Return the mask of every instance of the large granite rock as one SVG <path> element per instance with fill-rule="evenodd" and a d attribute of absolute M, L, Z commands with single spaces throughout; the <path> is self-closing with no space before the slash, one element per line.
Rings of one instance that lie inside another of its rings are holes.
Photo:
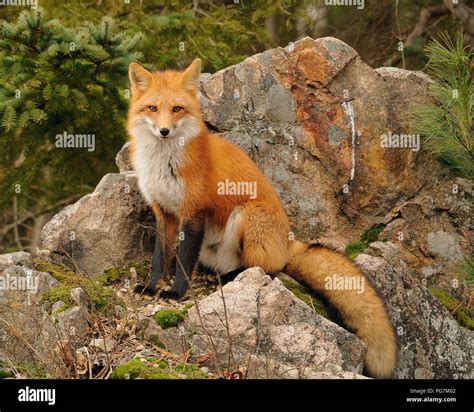
<path fill-rule="evenodd" d="M 355 237 L 360 229 L 383 218 L 401 199 L 413 196 L 428 183 L 432 184 L 440 174 L 434 162 L 427 162 L 424 155 L 409 148 L 384 148 L 380 137 L 388 133 L 409 133 L 409 103 L 426 101 L 429 79 L 422 74 L 395 70 L 376 71 L 362 61 L 355 50 L 336 38 L 305 38 L 285 48 L 276 48 L 248 58 L 242 62 L 212 75 L 202 83 L 202 105 L 205 120 L 216 130 L 246 150 L 260 166 L 276 187 L 292 220 L 295 232 L 308 238 L 326 237 L 336 244 Z"/>
<path fill-rule="evenodd" d="M 447 379 L 460 378 L 474 378 L 474 332 L 470 331 L 459 325 L 453 317 L 413 274 L 408 267 L 406 260 L 400 254 L 400 246 L 391 242 L 377 242 L 371 245 L 369 252 L 376 256 L 365 254 L 360 255 L 356 258 L 356 262 L 373 281 L 375 286 L 384 298 L 399 339 L 399 355 L 395 376 L 399 378 L 414 378 L 418 379 L 443 378 Z"/>
<path fill-rule="evenodd" d="M 42 247 L 53 252 L 53 260 L 61 261 L 79 272 L 92 276 L 102 273 L 105 269 L 129 266 L 132 262 L 151 259 L 154 241 L 154 219 L 139 192 L 135 175 L 131 172 L 106 174 L 98 185 L 93 193 L 85 196 L 74 204 L 67 207 L 54 216 L 52 220 L 46 224 L 42 231 Z"/>
<path fill-rule="evenodd" d="M 40 357 L 50 345 L 51 341 L 43 329 L 43 314 L 41 302 L 42 293 L 59 283 L 47 273 L 37 271 L 33 268 L 31 256 L 25 252 L 0 255 L 0 352 L 19 362 L 38 362 Z"/>
<path fill-rule="evenodd" d="M 189 343 L 192 349 L 193 356 L 214 355 L 213 361 L 218 369 L 231 371 L 243 368 L 248 378 L 313 378 L 329 376 L 354 377 L 361 373 L 366 350 L 365 344 L 354 335 L 337 325 L 315 313 L 313 309 L 298 299 L 276 278 L 272 279 L 259 268 L 251 268 L 243 272 L 233 281 L 223 286 L 222 291 L 217 291 L 204 299 L 190 309 L 183 327 L 189 332 Z"/>

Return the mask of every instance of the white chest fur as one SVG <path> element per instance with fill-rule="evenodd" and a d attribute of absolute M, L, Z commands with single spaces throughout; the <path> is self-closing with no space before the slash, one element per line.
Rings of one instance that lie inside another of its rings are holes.
<path fill-rule="evenodd" d="M 181 206 L 184 200 L 185 186 L 183 180 L 177 175 L 177 171 L 184 160 L 184 147 L 179 144 L 179 139 L 160 139 L 153 136 L 141 136 L 136 141 L 136 152 L 134 158 L 134 167 L 137 173 L 139 186 L 141 192 L 146 200 L 150 205 L 155 202 L 159 204 L 164 210 L 170 213 L 176 213 Z"/>

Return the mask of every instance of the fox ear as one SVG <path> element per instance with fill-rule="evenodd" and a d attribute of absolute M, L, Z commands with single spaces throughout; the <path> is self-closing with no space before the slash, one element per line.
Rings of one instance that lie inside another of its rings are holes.
<path fill-rule="evenodd" d="M 152 79 L 152 74 L 147 70 L 143 67 L 137 63 L 130 63 L 129 68 L 129 76 L 132 88 L 132 93 L 135 93 L 137 91 L 143 91 L 147 89 L 151 83 Z"/>
<path fill-rule="evenodd" d="M 198 87 L 199 81 L 199 77 L 201 73 L 201 59 L 196 57 L 188 67 L 182 74 L 181 79 L 182 84 L 184 89 L 190 92 L 196 93 Z"/>

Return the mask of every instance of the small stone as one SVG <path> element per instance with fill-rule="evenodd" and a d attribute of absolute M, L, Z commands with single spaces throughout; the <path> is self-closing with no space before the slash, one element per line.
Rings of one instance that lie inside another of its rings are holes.
<path fill-rule="evenodd" d="M 92 339 L 89 344 L 90 347 L 94 347 L 103 351 L 110 352 L 114 349 L 116 345 L 116 341 L 113 339 L 107 337 L 107 338 Z"/>
<path fill-rule="evenodd" d="M 73 301 L 79 306 L 83 307 L 86 310 L 90 308 L 91 304 L 90 298 L 89 297 L 84 290 L 80 287 L 77 287 L 70 290 L 70 296 Z"/>
<path fill-rule="evenodd" d="M 115 158 L 115 162 L 120 172 L 124 172 L 133 170 L 133 167 L 131 161 L 129 152 L 130 142 L 127 142 L 118 153 Z"/>
<path fill-rule="evenodd" d="M 209 368 L 207 367 L 201 367 L 200 369 L 203 373 L 207 373 L 206 374 L 210 372 Z"/>
<path fill-rule="evenodd" d="M 51 308 L 52 309 L 52 313 L 56 313 L 58 310 L 62 310 L 64 308 L 65 304 L 64 302 L 59 300 L 54 303 Z"/>
<path fill-rule="evenodd" d="M 153 307 L 153 311 L 156 312 L 157 312 L 164 309 L 165 308 L 161 305 L 156 305 Z"/>
<path fill-rule="evenodd" d="M 52 311 L 52 306 L 50 302 L 48 301 L 44 301 L 42 305 L 42 312 L 45 313 L 51 313 Z"/>
<path fill-rule="evenodd" d="M 456 261 L 460 261 L 463 257 L 463 252 L 459 244 L 458 240 L 459 236 L 453 233 L 449 233 L 442 230 L 438 230 L 437 232 L 430 232 L 427 236 L 428 248 L 430 252 L 447 260 Z"/>
<path fill-rule="evenodd" d="M 78 306 L 74 306 L 64 310 L 57 315 L 58 319 L 59 328 L 61 332 L 67 336 L 80 336 L 84 334 L 87 330 L 88 326 L 88 318 L 87 313 L 82 307 Z"/>
<path fill-rule="evenodd" d="M 422 274 L 426 277 L 429 277 L 436 274 L 438 271 L 434 268 L 430 266 L 423 266 L 421 269 Z"/>
<path fill-rule="evenodd" d="M 121 318 L 124 312 L 124 309 L 119 305 L 115 305 L 114 309 L 115 315 L 116 317 Z"/>
<path fill-rule="evenodd" d="M 145 349 L 145 346 L 140 344 L 141 345 L 136 346 L 136 350 L 139 351 L 141 351 Z"/>
<path fill-rule="evenodd" d="M 154 357 L 156 353 L 151 350 L 147 348 L 146 348 L 141 351 L 141 355 L 145 357 Z"/>
<path fill-rule="evenodd" d="M 5 269 L 10 266 L 18 266 L 28 268 L 32 268 L 32 258 L 30 254 L 26 252 L 16 252 L 12 253 L 2 254 L 0 256 L 0 273 Z"/>

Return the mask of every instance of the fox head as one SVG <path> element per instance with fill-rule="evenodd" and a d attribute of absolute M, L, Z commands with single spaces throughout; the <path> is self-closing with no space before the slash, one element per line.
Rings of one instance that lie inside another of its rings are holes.
<path fill-rule="evenodd" d="M 163 140 L 177 138 L 189 139 L 200 134 L 205 126 L 202 120 L 197 93 L 201 68 L 201 60 L 197 57 L 185 71 L 175 71 L 171 70 L 160 72 L 150 72 L 137 63 L 130 63 L 129 68 L 129 76 L 131 84 L 132 99 L 129 111 L 128 128 L 131 135 L 138 138 L 144 135 Z"/>

